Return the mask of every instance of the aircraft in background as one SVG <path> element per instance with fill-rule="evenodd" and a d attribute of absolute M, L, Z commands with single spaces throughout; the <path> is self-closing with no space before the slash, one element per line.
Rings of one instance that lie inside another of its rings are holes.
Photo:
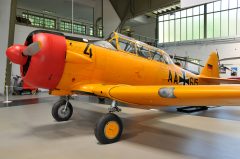
<path fill-rule="evenodd" d="M 46 31 L 40 29 L 29 34 L 24 45 L 14 45 L 8 48 L 6 52 L 7 57 L 13 62 L 20 65 L 21 73 L 23 81 L 34 87 L 49 89 L 50 95 L 66 96 L 66 99 L 62 99 L 54 104 L 52 108 L 52 115 L 56 121 L 68 121 L 72 115 L 73 111 L 72 105 L 69 101 L 69 97 L 74 94 L 83 95 L 92 95 L 100 97 L 109 98 L 113 100 L 108 113 L 99 119 L 95 128 L 95 135 L 99 142 L 104 144 L 116 142 L 120 139 L 122 133 L 123 127 L 121 120 L 114 112 L 118 112 L 121 110 L 117 105 L 117 101 L 137 105 L 141 105 L 157 107 L 162 106 L 180 106 L 239 105 L 240 101 L 240 86 L 218 85 L 222 83 L 239 84 L 240 80 L 228 79 L 219 78 L 218 55 L 214 52 L 211 54 L 206 64 L 199 75 L 194 74 L 174 64 L 168 54 L 161 50 L 115 32 L 106 40 L 92 41 L 80 38 L 65 36 L 61 33 Z"/>

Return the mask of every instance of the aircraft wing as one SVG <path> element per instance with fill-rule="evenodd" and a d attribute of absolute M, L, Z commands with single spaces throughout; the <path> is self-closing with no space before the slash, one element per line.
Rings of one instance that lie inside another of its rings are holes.
<path fill-rule="evenodd" d="M 200 76 L 199 78 L 199 82 L 203 83 L 216 85 L 219 84 L 240 84 L 240 80 L 238 79 L 228 79 L 222 78 L 206 77 Z"/>
<path fill-rule="evenodd" d="M 118 85 L 104 85 L 99 84 L 95 85 L 90 85 L 90 87 L 85 87 L 88 88 L 88 92 L 96 95 L 109 98 L 126 103 L 141 105 L 158 106 L 200 106 L 221 105 L 240 105 L 240 85 L 233 86 L 223 85 L 210 85 L 178 86 L 180 85 L 172 86 L 140 86 Z"/>

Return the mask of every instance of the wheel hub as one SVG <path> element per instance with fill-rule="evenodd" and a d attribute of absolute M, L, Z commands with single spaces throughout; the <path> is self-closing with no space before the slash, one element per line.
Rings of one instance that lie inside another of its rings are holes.
<path fill-rule="evenodd" d="M 67 106 L 65 109 L 65 105 L 63 105 L 59 108 L 58 113 L 58 115 L 62 118 L 64 118 L 68 116 L 70 112 L 70 110 Z"/>
<path fill-rule="evenodd" d="M 120 128 L 119 127 L 118 123 L 115 121 L 109 121 L 106 125 L 104 129 L 104 133 L 105 135 L 108 139 L 112 139 L 116 137 L 117 137 L 117 136 L 119 133 Z"/>

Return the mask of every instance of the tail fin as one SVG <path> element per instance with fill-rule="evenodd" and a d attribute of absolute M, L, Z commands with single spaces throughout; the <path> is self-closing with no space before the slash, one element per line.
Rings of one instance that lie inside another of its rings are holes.
<path fill-rule="evenodd" d="M 207 62 L 202 70 L 200 74 L 200 76 L 205 77 L 212 77 L 219 78 L 219 60 L 218 56 L 216 52 L 212 52 L 209 57 Z"/>

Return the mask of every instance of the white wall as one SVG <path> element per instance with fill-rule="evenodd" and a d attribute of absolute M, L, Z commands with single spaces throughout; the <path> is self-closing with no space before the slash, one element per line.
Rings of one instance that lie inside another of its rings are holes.
<path fill-rule="evenodd" d="M 111 32 L 115 31 L 116 27 L 117 28 L 121 21 L 114 9 L 109 0 L 103 0 L 103 28 L 104 26 L 103 30 L 104 36 L 107 37 L 109 36 Z"/>
<path fill-rule="evenodd" d="M 181 0 L 181 8 L 189 7 L 198 5 L 206 3 L 209 3 L 217 0 Z"/>
<path fill-rule="evenodd" d="M 201 63 L 202 64 L 204 65 L 209 55 L 212 51 L 216 51 L 219 53 L 219 57 L 220 59 L 232 57 L 240 57 L 240 42 L 239 42 L 235 41 L 237 42 L 227 43 L 228 42 L 222 43 L 209 43 L 205 42 L 205 44 L 185 45 L 176 46 L 171 46 L 163 47 L 163 50 L 170 54 L 175 54 L 181 56 L 188 56 L 194 58 L 196 58 L 202 60 Z M 238 76 L 240 76 L 240 64 L 240 60 L 233 60 L 229 61 L 230 60 L 221 62 L 222 64 L 226 64 L 226 66 L 230 67 L 237 66 L 239 67 L 238 72 Z M 222 77 L 228 77 L 230 76 L 230 72 L 228 71 L 226 75 L 225 74 L 221 74 Z M 227 64 L 231 64 L 232 65 L 227 65 Z"/>
<path fill-rule="evenodd" d="M 95 0 L 94 13 L 94 24 L 95 26 L 98 18 L 102 18 L 102 0 L 97 0 L 96 2 Z M 103 21 L 99 21 L 98 24 L 98 26 L 103 24 L 101 22 Z"/>
<path fill-rule="evenodd" d="M 6 65 L 6 57 L 5 52 L 8 46 L 8 42 L 9 24 L 10 16 L 11 0 L 1 0 L 0 3 L 0 58 L 1 56 L 0 61 L 0 94 L 3 94 L 4 92 L 5 79 Z"/>
<path fill-rule="evenodd" d="M 134 30 L 134 34 L 136 34 L 148 37 L 154 39 L 155 39 L 155 35 L 156 23 L 154 22 L 150 22 L 152 23 L 149 23 L 137 26 L 132 27 L 132 30 Z"/>

